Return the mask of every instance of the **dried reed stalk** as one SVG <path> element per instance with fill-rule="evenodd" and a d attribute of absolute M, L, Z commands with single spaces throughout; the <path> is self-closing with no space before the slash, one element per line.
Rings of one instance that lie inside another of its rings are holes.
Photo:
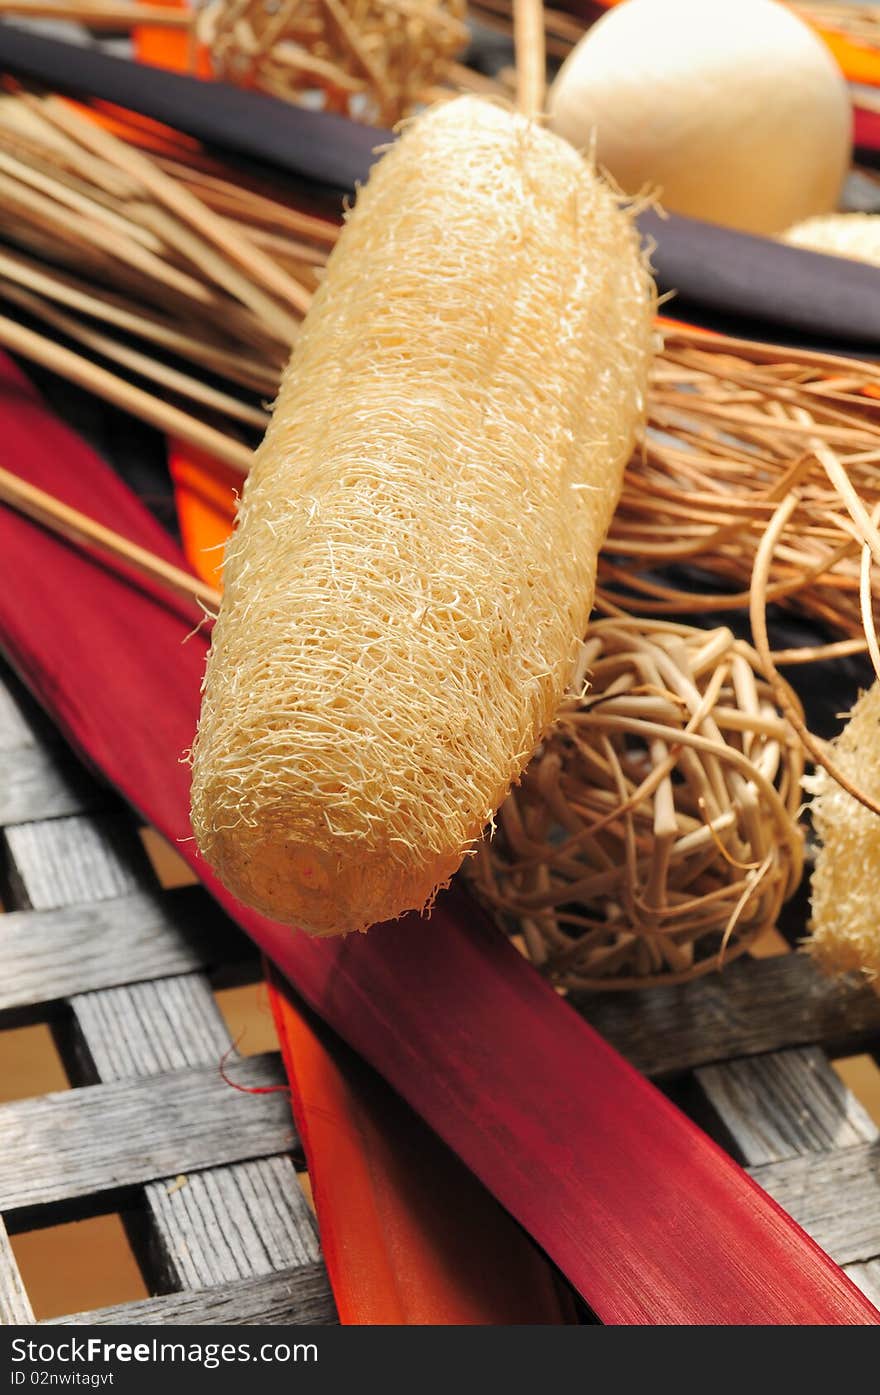
<path fill-rule="evenodd" d="M 776 547 L 768 573 L 766 600 L 797 609 L 831 630 L 834 640 L 856 641 L 849 650 L 865 646 L 859 595 L 863 518 L 852 516 L 853 498 L 869 513 L 880 501 L 880 367 L 868 363 L 713 336 L 677 327 L 668 329 L 652 387 L 647 438 L 643 452 L 632 461 L 600 568 L 599 605 L 607 611 L 650 615 L 703 614 L 747 608 L 758 547 L 779 504 L 790 494 L 797 500 Z M 829 655 L 821 649 L 778 656 L 789 664 Z M 844 478 L 853 486 L 848 503 L 839 490 Z M 671 567 L 682 569 L 678 585 L 667 578 Z"/>
<path fill-rule="evenodd" d="M 548 56 L 563 60 L 586 31 L 587 24 L 575 15 L 544 6 L 544 23 L 545 45 Z M 513 37 L 514 28 L 512 0 L 469 0 L 468 7 L 469 14 L 485 27 Z"/>
<path fill-rule="evenodd" d="M 539 118 L 544 112 L 546 89 L 546 54 L 544 36 L 544 20 L 543 7 L 539 0 L 513 0 L 514 35 L 517 58 L 516 69 L 516 108 L 524 115 L 534 120 Z"/>
<path fill-rule="evenodd" d="M 332 225 L 223 175 L 186 142 L 164 141 L 176 154 L 157 157 L 139 148 L 135 124 L 129 139 L 102 128 L 66 102 L 17 89 L 0 95 L 0 189 L 6 209 L 0 251 L 0 297 L 67 336 L 67 347 L 3 320 L 3 343 L 70 377 L 142 417 L 246 469 L 249 450 L 216 425 L 245 426 L 255 436 L 265 427 L 265 412 L 248 394 L 271 395 L 313 291 L 316 275 L 337 232 Z M 184 371 L 187 366 L 229 382 L 233 393 Z M 133 383 L 106 370 L 93 356 L 138 379 Z M 208 420 L 190 416 L 193 404 Z"/>
<path fill-rule="evenodd" d="M 0 0 L 0 17 L 11 16 L 22 18 L 65 20 L 94 29 L 126 30 L 137 25 L 159 26 L 178 29 L 190 29 L 192 21 L 189 11 L 171 9 L 161 4 L 137 3 L 133 0 L 113 3 L 108 0 Z"/>
<path fill-rule="evenodd" d="M 194 601 L 209 612 L 217 613 L 221 593 L 211 586 L 122 536 L 0 466 L 0 501 L 75 544 L 124 562 L 132 571 L 176 595 Z"/>

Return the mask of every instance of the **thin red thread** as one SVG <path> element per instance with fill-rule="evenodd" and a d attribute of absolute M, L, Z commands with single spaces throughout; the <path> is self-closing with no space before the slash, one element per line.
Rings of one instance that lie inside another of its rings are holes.
<path fill-rule="evenodd" d="M 221 1057 L 218 1068 L 221 1079 L 227 1086 L 240 1092 L 252 1095 L 265 1095 L 273 1093 L 282 1092 L 290 1096 L 291 1092 L 289 1085 L 285 1084 L 278 1084 L 262 1087 L 250 1087 L 234 1081 L 226 1072 L 225 1065 L 231 1053 L 237 1049 L 239 1042 L 243 1039 L 244 1031 L 230 1045 Z"/>

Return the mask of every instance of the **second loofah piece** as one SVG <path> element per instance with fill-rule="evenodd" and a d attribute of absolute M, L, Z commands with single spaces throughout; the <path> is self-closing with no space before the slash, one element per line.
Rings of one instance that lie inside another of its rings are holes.
<path fill-rule="evenodd" d="M 461 98 L 418 119 L 376 166 L 338 243 L 283 380 L 271 425 L 253 464 L 226 562 L 224 598 L 209 661 L 193 773 L 193 824 L 200 848 L 239 898 L 276 918 L 322 934 L 358 929 L 428 904 L 471 849 L 529 759 L 569 684 L 591 609 L 596 563 L 643 412 L 652 349 L 654 290 L 631 219 L 610 189 L 564 141 L 480 99 Z"/>
<path fill-rule="evenodd" d="M 821 767 L 803 783 L 812 796 L 812 820 L 820 844 L 811 883 L 812 916 L 808 948 L 823 968 L 832 973 L 860 971 L 872 977 L 880 976 L 880 923 L 877 906 L 877 891 L 880 886 L 880 818 L 845 790 Z M 849 780 L 875 798 L 880 798 L 880 684 L 875 683 L 856 703 L 843 730 L 833 744 L 834 759 Z"/>
<path fill-rule="evenodd" d="M 805 249 L 863 261 L 880 266 L 880 214 L 848 213 L 811 218 L 795 225 L 786 232 L 783 240 Z"/>

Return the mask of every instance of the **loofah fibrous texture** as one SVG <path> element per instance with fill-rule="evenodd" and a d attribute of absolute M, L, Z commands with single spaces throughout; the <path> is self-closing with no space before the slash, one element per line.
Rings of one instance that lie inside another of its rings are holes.
<path fill-rule="evenodd" d="M 808 948 L 824 969 L 832 973 L 861 971 L 873 978 L 880 975 L 880 917 L 876 900 L 880 882 L 880 818 L 846 791 L 821 767 L 803 783 L 814 797 L 811 808 L 814 827 L 820 843 L 811 884 L 812 916 Z M 876 683 L 856 702 L 845 727 L 833 744 L 833 757 L 849 780 L 875 798 L 880 798 L 880 684 Z"/>
<path fill-rule="evenodd" d="M 784 234 L 784 240 L 794 245 L 810 250 L 863 261 L 880 266 L 880 214 L 850 213 L 811 218 L 795 225 Z"/>
<path fill-rule="evenodd" d="M 460 98 L 417 119 L 375 168 L 334 252 L 285 374 L 269 429 L 248 478 L 225 566 L 225 593 L 208 663 L 200 725 L 193 753 L 193 826 L 202 851 L 231 890 L 266 914 L 321 934 L 354 930 L 427 906 L 473 846 L 529 759 L 567 690 L 590 612 L 597 559 L 643 412 L 652 347 L 653 287 L 631 219 L 607 185 L 562 140 L 481 99 Z"/>

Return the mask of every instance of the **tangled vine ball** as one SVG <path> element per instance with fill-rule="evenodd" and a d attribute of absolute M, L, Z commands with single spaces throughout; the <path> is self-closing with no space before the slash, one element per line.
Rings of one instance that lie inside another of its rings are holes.
<path fill-rule="evenodd" d="M 586 641 L 583 668 L 591 684 L 585 694 L 567 703 L 520 782 L 500 810 L 495 833 L 482 844 L 468 874 L 479 895 L 509 931 L 520 934 L 531 959 L 557 983 L 571 989 L 636 987 L 659 980 L 682 981 L 717 968 L 747 950 L 764 930 L 774 924 L 782 904 L 800 883 L 803 839 L 797 822 L 803 761 L 802 747 L 757 671 L 754 652 L 725 628 L 709 631 L 663 622 L 616 619 L 595 623 Z"/>

